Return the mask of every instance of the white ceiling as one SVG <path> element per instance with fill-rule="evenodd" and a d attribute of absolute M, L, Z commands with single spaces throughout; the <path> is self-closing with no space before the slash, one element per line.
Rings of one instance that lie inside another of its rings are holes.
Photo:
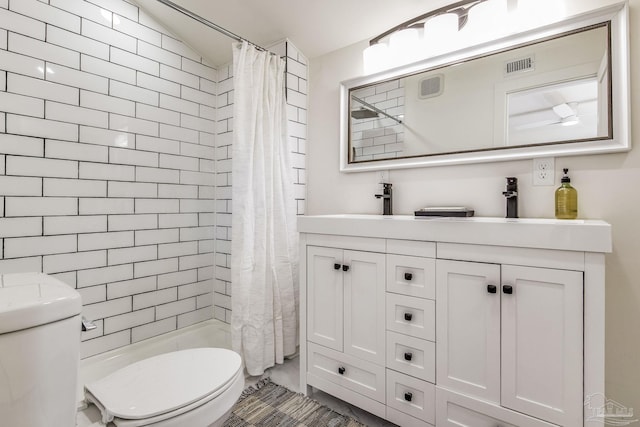
<path fill-rule="evenodd" d="M 268 0 L 172 0 L 177 4 L 206 19 L 258 45 L 267 46 L 287 38 L 309 59 L 325 54 L 375 36 L 407 20 L 449 3 L 454 0 Z M 231 39 L 154 0 L 135 0 L 139 5 L 168 29 L 215 65 L 222 65 L 231 61 Z"/>

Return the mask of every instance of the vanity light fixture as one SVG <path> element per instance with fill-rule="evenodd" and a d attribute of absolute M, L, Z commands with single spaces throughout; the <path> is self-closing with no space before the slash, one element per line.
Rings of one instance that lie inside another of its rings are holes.
<path fill-rule="evenodd" d="M 459 36 L 470 32 L 463 30 L 468 26 L 473 28 L 483 23 L 468 24 L 470 18 L 477 20 L 483 17 L 486 13 L 504 8 L 506 13 L 507 1 L 513 2 L 518 0 L 463 0 L 448 6 L 437 9 L 407 21 L 381 34 L 370 41 L 370 46 L 363 52 L 365 73 L 369 74 L 395 66 L 409 63 L 447 51 L 459 43 Z"/>
<path fill-rule="evenodd" d="M 538 25 L 544 20 L 548 23 L 560 17 L 564 13 L 557 0 L 463 0 L 452 4 L 439 8 L 414 18 L 396 26 L 370 40 L 369 45 L 363 52 L 364 68 L 365 75 L 439 55 L 472 45 L 496 39 L 500 37 Z M 544 17 L 538 12 L 545 10 Z"/>

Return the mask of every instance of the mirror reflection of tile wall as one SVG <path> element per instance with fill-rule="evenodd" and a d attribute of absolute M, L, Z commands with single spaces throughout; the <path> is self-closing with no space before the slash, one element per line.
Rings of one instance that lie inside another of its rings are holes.
<path fill-rule="evenodd" d="M 404 128 L 401 123 L 377 113 L 375 117 L 353 118 L 351 122 L 352 161 L 359 161 L 394 158 L 402 154 L 404 142 Z M 405 95 L 404 80 L 393 80 L 395 81 L 381 83 L 376 85 L 353 91 L 352 95 L 400 120 L 404 117 Z M 352 98 L 351 103 L 352 118 L 356 112 L 366 110 L 372 112 L 363 104 Z"/>

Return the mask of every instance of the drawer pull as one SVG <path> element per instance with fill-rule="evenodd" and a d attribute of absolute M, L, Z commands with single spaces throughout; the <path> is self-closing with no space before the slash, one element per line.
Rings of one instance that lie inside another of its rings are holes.
<path fill-rule="evenodd" d="M 411 281 L 413 277 L 412 273 L 404 273 L 404 279 L 407 281 Z"/>
<path fill-rule="evenodd" d="M 338 373 L 341 375 L 343 375 L 345 373 L 346 369 L 343 367 L 339 367 L 338 369 Z"/>
<path fill-rule="evenodd" d="M 495 294 L 497 292 L 497 288 L 496 285 L 487 285 L 487 289 L 488 293 L 490 293 Z"/>
<path fill-rule="evenodd" d="M 334 264 L 334 269 L 337 270 L 338 270 L 342 267 L 341 264 L 337 263 Z"/>
<path fill-rule="evenodd" d="M 506 294 L 512 294 L 513 292 L 513 287 L 510 285 L 503 285 L 503 292 Z"/>
<path fill-rule="evenodd" d="M 410 392 L 405 392 L 404 397 L 404 398 L 407 402 L 411 402 L 412 400 L 412 393 Z"/>
<path fill-rule="evenodd" d="M 404 318 L 405 320 L 410 322 L 412 319 L 412 313 L 410 313 L 406 312 L 405 314 L 404 312 Z"/>
<path fill-rule="evenodd" d="M 343 271 L 346 272 L 348 271 L 350 267 L 348 266 L 350 265 L 343 265 L 342 268 Z"/>
<path fill-rule="evenodd" d="M 412 359 L 412 353 L 410 352 L 405 352 L 404 355 L 404 359 L 407 361 L 411 361 Z"/>

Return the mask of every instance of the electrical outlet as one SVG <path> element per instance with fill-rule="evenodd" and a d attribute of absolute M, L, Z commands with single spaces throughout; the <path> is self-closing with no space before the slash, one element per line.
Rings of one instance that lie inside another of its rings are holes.
<path fill-rule="evenodd" d="M 554 169 L 555 162 L 553 157 L 548 158 L 534 158 L 533 161 L 532 186 L 550 186 L 554 185 L 555 175 Z"/>

